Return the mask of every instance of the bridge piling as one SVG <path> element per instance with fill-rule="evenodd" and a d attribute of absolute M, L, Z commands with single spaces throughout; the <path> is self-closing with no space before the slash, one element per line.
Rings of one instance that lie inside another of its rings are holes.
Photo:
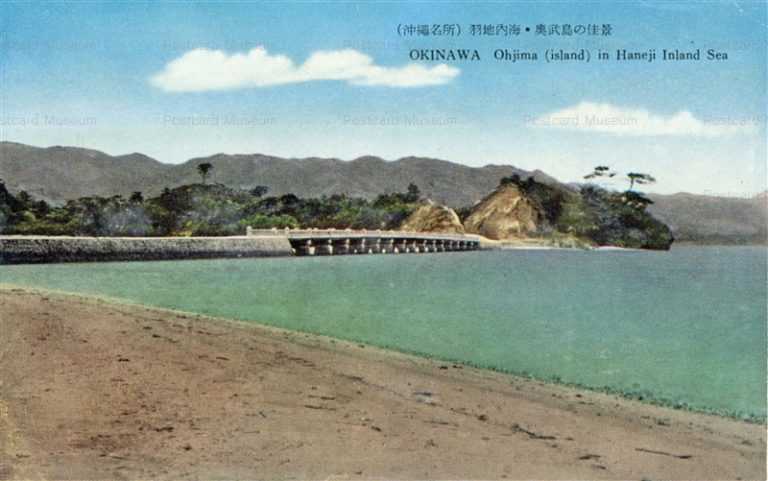
<path fill-rule="evenodd" d="M 328 238 L 328 240 L 323 242 L 319 242 L 316 248 L 316 255 L 334 255 L 334 248 L 332 240 Z"/>
<path fill-rule="evenodd" d="M 293 255 L 302 256 L 326 255 L 410 253 L 437 253 L 480 249 L 479 238 L 470 235 L 448 234 L 437 234 L 399 231 L 362 231 L 329 229 L 325 230 L 312 229 L 298 230 L 270 230 L 248 229 L 249 235 L 265 237 L 274 236 L 286 237 L 290 243 Z"/>
<path fill-rule="evenodd" d="M 295 248 L 297 255 L 311 256 L 315 255 L 315 247 L 312 240 L 309 239 L 299 243 Z"/>

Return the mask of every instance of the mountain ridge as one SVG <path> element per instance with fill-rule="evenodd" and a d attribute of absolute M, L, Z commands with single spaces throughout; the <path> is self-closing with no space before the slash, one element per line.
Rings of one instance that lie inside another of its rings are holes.
<path fill-rule="evenodd" d="M 471 205 L 481 199 L 496 186 L 501 177 L 517 174 L 524 178 L 532 175 L 540 180 L 556 184 L 555 179 L 539 171 L 530 172 L 510 165 L 471 167 L 441 159 L 413 156 L 390 160 L 368 155 L 349 160 L 322 157 L 286 158 L 261 154 L 231 154 L 219 153 L 203 157 L 194 157 L 180 164 L 166 164 L 138 152 L 116 156 L 92 149 L 62 146 L 38 147 L 12 142 L 0 142 L 0 177 L 6 181 L 9 190 L 16 192 L 24 190 L 35 196 L 55 203 L 90 195 L 127 195 L 136 190 L 153 196 L 165 189 L 198 181 L 197 164 L 208 162 L 214 166 L 209 180 L 244 189 L 266 184 L 274 195 L 290 193 L 305 196 L 318 196 L 345 193 L 352 196 L 372 198 L 379 194 L 401 191 L 411 182 L 418 184 L 425 195 L 441 203 L 456 206 Z"/>
<path fill-rule="evenodd" d="M 218 154 L 191 158 L 180 164 L 167 164 L 139 152 L 114 156 L 95 149 L 66 146 L 37 147 L 16 142 L 0 141 L 0 177 L 12 192 L 26 190 L 35 197 L 55 203 L 86 196 L 130 195 L 133 191 L 141 191 L 147 196 L 159 194 L 162 190 L 200 181 L 196 166 L 207 161 L 215 165 L 209 180 L 242 189 L 250 189 L 257 185 L 268 185 L 271 196 L 292 193 L 304 197 L 340 194 L 371 199 L 380 194 L 403 191 L 410 182 L 417 183 L 425 197 L 454 208 L 473 206 L 496 188 L 501 178 L 517 174 L 524 179 L 530 176 L 543 183 L 573 190 L 578 186 L 564 184 L 538 169 L 526 170 L 509 165 L 489 164 L 479 167 L 471 167 L 441 159 L 418 156 L 408 156 L 393 160 L 365 154 L 350 160 L 323 157 L 286 158 L 261 154 Z M 767 243 L 766 192 L 751 198 L 718 197 L 680 192 L 675 194 L 649 194 L 654 203 L 648 211 L 671 226 L 677 240 L 711 243 Z"/>

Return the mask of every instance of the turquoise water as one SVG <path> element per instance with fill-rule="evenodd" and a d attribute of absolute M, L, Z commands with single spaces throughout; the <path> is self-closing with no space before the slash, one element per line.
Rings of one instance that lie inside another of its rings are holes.
<path fill-rule="evenodd" d="M 735 415 L 764 417 L 766 412 L 766 248 L 754 247 L 678 247 L 669 252 L 489 251 L 431 255 L 373 256 L 6 266 L 0 267 L 0 282 L 110 296 L 151 305 L 244 320 L 338 337 L 541 378 L 624 392 L 654 400 Z"/>

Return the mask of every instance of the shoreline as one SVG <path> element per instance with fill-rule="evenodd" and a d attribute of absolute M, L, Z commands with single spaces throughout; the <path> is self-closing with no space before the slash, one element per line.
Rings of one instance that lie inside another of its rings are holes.
<path fill-rule="evenodd" d="M 664 408 L 605 394 L 415 356 L 336 339 L 250 323 L 119 302 L 108 298 L 0 285 L 0 310 L 16 314 L 0 318 L 12 341 L 1 351 L 0 405 L 7 414 L 0 422 L 13 423 L 14 443 L 0 441 L 0 470 L 9 468 L 14 477 L 55 477 L 57 464 L 78 477 L 114 477 L 115 464 L 124 466 L 124 477 L 244 476 L 281 477 L 291 473 L 302 479 L 343 473 L 356 479 L 385 476 L 402 479 L 459 477 L 497 479 L 505 476 L 556 479 L 579 477 L 610 478 L 765 477 L 765 427 L 712 415 Z M 93 407 L 97 416 L 83 414 L 82 404 Z M 103 395 L 111 400 L 118 412 L 99 401 Z M 200 456 L 219 451 L 223 460 Z M 283 448 L 293 452 L 282 465 Z M 264 458 L 264 449 L 281 459 Z M 255 443 L 261 451 L 246 456 Z M 263 461 L 249 468 L 254 455 Z M 173 469 L 163 474 L 164 462 Z"/>
<path fill-rule="evenodd" d="M 5 291 L 21 291 L 34 294 L 59 296 L 87 302 L 92 301 L 109 305 L 115 305 L 160 312 L 178 316 L 186 316 L 218 323 L 232 324 L 246 328 L 263 329 L 281 335 L 296 335 L 311 336 L 326 343 L 348 343 L 352 345 L 365 346 L 371 349 L 380 351 L 386 355 L 399 355 L 432 362 L 441 362 L 461 365 L 466 367 L 546 384 L 553 386 L 559 386 L 586 392 L 614 396 L 630 401 L 671 410 L 718 417 L 734 421 L 757 425 L 767 425 L 768 415 L 761 415 L 753 413 L 737 413 L 729 410 L 714 408 L 665 399 L 640 388 L 630 391 L 608 386 L 595 386 L 566 381 L 555 377 L 542 377 L 531 375 L 524 370 L 518 371 L 489 366 L 483 366 L 462 360 L 435 356 L 428 353 L 368 343 L 360 340 L 339 338 L 311 331 L 289 329 L 262 323 L 252 320 L 219 317 L 195 312 L 149 305 L 127 299 L 96 294 L 84 294 L 75 292 L 26 286 L 0 282 L 0 295 Z M 556 250 L 568 248 L 552 248 Z"/>

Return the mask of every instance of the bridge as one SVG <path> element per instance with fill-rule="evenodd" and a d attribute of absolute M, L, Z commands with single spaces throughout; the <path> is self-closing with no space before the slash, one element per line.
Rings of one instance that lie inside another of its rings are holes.
<path fill-rule="evenodd" d="M 300 229 L 254 229 L 248 226 L 246 236 L 268 237 L 272 236 L 288 238 L 294 255 L 304 256 L 323 255 L 380 254 L 419 253 L 432 253 L 476 250 L 480 248 L 480 237 L 472 235 L 427 233 L 403 231 L 372 230 Z"/>

